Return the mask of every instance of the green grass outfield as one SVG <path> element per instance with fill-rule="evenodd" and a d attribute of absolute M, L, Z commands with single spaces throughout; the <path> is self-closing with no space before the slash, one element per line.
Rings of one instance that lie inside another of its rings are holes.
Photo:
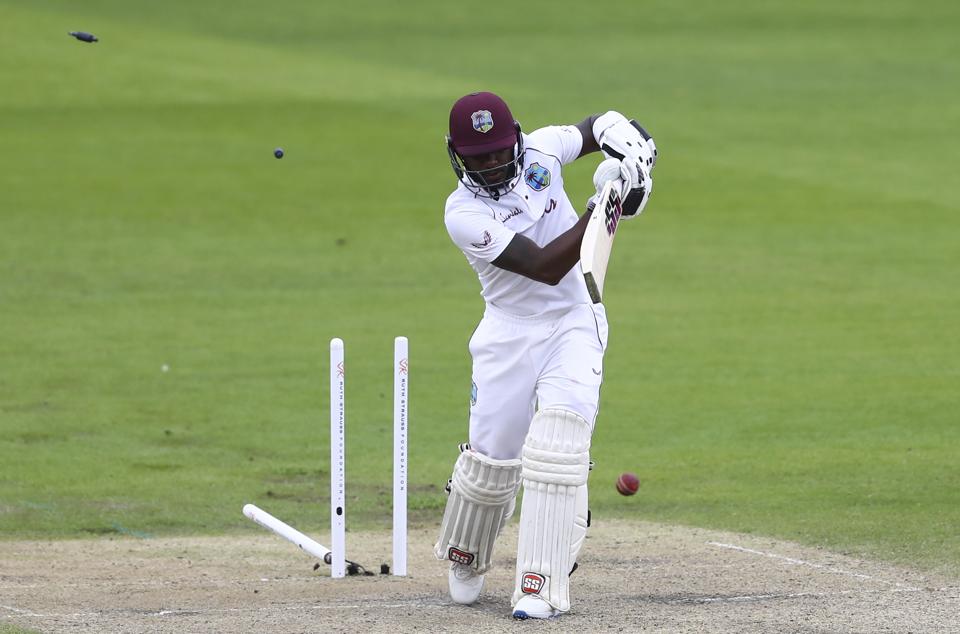
<path fill-rule="evenodd" d="M 251 501 L 319 537 L 328 531 L 327 344 L 333 336 L 346 341 L 348 521 L 350 528 L 389 527 L 393 336 L 408 335 L 411 343 L 411 512 L 415 522 L 437 524 L 457 443 L 465 439 L 470 380 L 466 342 L 482 311 L 477 280 L 442 228 L 443 201 L 454 184 L 442 142 L 451 102 L 469 90 L 490 89 L 504 94 L 526 130 L 614 108 L 642 120 L 663 149 L 651 205 L 619 236 L 607 289 L 611 334 L 591 481 L 594 518 L 620 516 L 769 535 L 928 568 L 960 569 L 960 195 L 956 186 L 956 131 L 960 126 L 960 5 L 954 2 L 712 2 L 548 3 L 539 5 L 288 1 L 283 3 L 0 0 L 0 434 L 0 536 L 12 539 L 114 535 L 151 536 L 259 531 L 239 511 Z M 566 178 L 573 201 L 586 200 L 595 159 L 572 165 Z M 612 484 L 624 469 L 641 475 L 640 494 L 622 499 Z M 91 30 L 102 41 L 85 45 L 67 36 L 70 30 Z"/>

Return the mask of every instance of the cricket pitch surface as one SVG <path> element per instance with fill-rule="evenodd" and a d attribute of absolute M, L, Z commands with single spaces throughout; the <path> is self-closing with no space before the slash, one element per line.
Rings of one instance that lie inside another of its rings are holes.
<path fill-rule="evenodd" d="M 434 528 L 410 532 L 407 578 L 379 575 L 380 564 L 391 561 L 391 532 L 347 533 L 347 556 L 378 574 L 330 579 L 329 569 L 291 544 L 268 532 L 247 536 L 183 538 L 130 538 L 0 542 L 0 632 L 8 624 L 43 632 L 205 632 L 228 633 L 269 632 L 515 632 L 534 629 L 538 632 L 906 632 L 960 632 L 960 581 L 765 538 L 647 523 L 597 520 L 591 529 L 572 580 L 572 612 L 544 622 L 516 622 L 509 617 L 517 530 L 516 520 L 507 527 L 495 553 L 496 567 L 488 575 L 479 603 L 468 607 L 452 604 L 446 590 L 446 564 L 433 558 Z"/>

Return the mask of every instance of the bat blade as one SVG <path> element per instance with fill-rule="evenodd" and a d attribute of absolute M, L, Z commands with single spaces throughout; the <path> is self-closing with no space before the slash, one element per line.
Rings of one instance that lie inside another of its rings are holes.
<path fill-rule="evenodd" d="M 604 283 L 614 240 L 622 213 L 621 182 L 618 178 L 607 182 L 602 190 L 589 219 L 581 245 L 580 262 L 583 276 L 592 301 L 599 304 L 602 300 Z"/>

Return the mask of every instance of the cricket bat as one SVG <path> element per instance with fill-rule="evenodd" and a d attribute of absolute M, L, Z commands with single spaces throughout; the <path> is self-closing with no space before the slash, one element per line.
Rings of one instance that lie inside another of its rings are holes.
<path fill-rule="evenodd" d="M 614 179 L 606 182 L 597 200 L 587 225 L 581 245 L 580 258 L 581 269 L 591 298 L 594 303 L 601 303 L 605 277 L 616 231 L 622 214 L 621 179 Z"/>

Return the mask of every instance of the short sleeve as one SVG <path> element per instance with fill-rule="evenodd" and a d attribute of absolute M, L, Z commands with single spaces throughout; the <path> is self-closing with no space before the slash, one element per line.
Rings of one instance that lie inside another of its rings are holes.
<path fill-rule="evenodd" d="M 582 149 L 583 137 L 579 129 L 572 125 L 563 125 L 559 126 L 549 126 L 535 130 L 529 136 L 529 144 L 540 151 L 557 157 L 562 165 L 570 164 L 578 157 Z"/>
<path fill-rule="evenodd" d="M 504 251 L 515 235 L 515 232 L 507 228 L 500 222 L 493 218 L 489 211 L 457 210 L 445 214 L 445 223 L 448 233 L 455 244 L 465 253 L 487 262 L 492 262 Z"/>

